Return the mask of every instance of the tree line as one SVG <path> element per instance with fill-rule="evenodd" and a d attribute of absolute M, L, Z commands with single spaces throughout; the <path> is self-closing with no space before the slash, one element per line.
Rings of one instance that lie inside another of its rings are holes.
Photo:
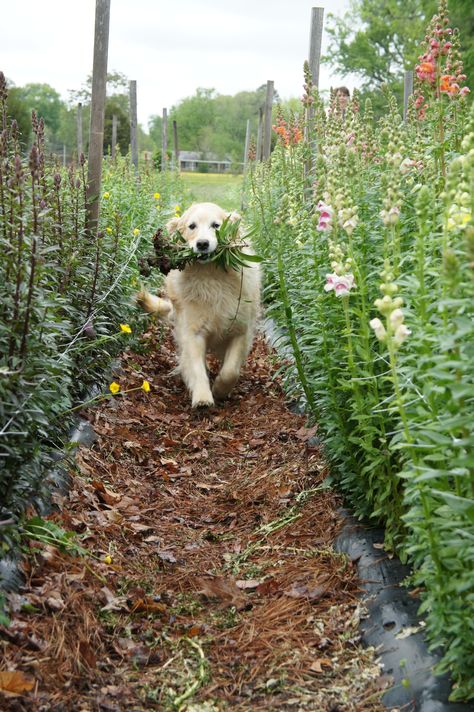
<path fill-rule="evenodd" d="M 437 10 L 437 0 L 354 0 L 350 12 L 340 17 L 329 14 L 325 27 L 330 39 L 327 53 L 321 60 L 331 66 L 338 75 L 355 77 L 363 99 L 371 97 L 376 114 L 383 111 L 384 102 L 380 89 L 385 83 L 402 102 L 404 70 L 415 66 L 419 52 L 419 39 L 423 34 L 426 23 Z M 235 162 L 242 162 L 247 119 L 251 121 L 251 133 L 256 136 L 259 112 L 265 100 L 265 84 L 252 91 L 242 91 L 232 96 L 217 93 L 213 88 L 198 88 L 193 96 L 184 98 L 169 110 L 169 122 L 177 121 L 180 148 L 228 158 Z M 31 113 L 33 109 L 44 118 L 48 149 L 59 154 L 66 145 L 68 155 L 74 154 L 77 143 L 77 103 L 82 102 L 83 109 L 84 150 L 87 150 L 91 81 L 90 77 L 81 90 L 70 92 L 69 101 L 65 102 L 57 91 L 48 84 L 29 84 L 18 88 L 9 81 L 9 114 L 17 120 L 25 145 L 31 141 Z M 128 78 L 121 73 L 115 72 L 108 75 L 108 96 L 105 109 L 104 152 L 110 152 L 112 137 L 112 115 L 118 118 L 117 148 L 123 155 L 128 151 L 130 140 Z M 454 26 L 460 27 L 460 42 L 468 88 L 474 89 L 474 3 L 470 0 L 449 0 L 449 8 Z M 162 118 L 158 114 L 151 117 L 146 131 L 140 126 L 138 139 L 140 150 L 154 152 L 159 166 L 162 141 Z M 297 98 L 285 102 L 287 108 L 297 111 L 301 107 Z M 281 103 L 276 92 L 275 103 Z"/>

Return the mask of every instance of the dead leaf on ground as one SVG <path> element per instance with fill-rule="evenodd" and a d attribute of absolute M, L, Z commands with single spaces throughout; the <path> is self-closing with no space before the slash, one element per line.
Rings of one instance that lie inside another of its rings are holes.
<path fill-rule="evenodd" d="M 316 673 L 320 673 L 324 672 L 323 667 L 332 668 L 332 661 L 327 658 L 319 658 L 311 664 L 310 669 L 310 671 Z"/>
<path fill-rule="evenodd" d="M 20 671 L 0 671 L 0 690 L 16 696 L 21 695 L 26 692 L 30 691 L 34 688 L 35 684 L 34 680 L 24 675 L 24 673 Z"/>
<path fill-rule="evenodd" d="M 247 606 L 247 599 L 237 586 L 235 580 L 221 577 L 216 577 L 209 579 L 199 577 L 195 580 L 200 587 L 199 592 L 209 598 L 214 598 L 220 601 L 223 606 L 235 606 L 237 610 L 241 610 Z"/>
<path fill-rule="evenodd" d="M 291 588 L 284 591 L 285 595 L 286 595 L 292 598 L 303 598 L 307 599 L 311 601 L 315 601 L 323 597 L 327 593 L 328 589 L 328 585 L 322 585 L 316 586 L 311 588 L 303 584 L 299 584 L 295 583 Z"/>
<path fill-rule="evenodd" d="M 102 481 L 94 480 L 93 479 L 92 484 L 100 500 L 106 504 L 113 505 L 117 503 L 121 500 L 122 496 L 105 487 Z"/>

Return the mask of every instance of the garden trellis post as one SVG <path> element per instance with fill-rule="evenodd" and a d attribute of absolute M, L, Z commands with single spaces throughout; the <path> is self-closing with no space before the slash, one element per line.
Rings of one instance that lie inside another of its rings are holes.
<path fill-rule="evenodd" d="M 111 157 L 114 161 L 116 157 L 117 134 L 118 126 L 118 119 L 116 114 L 113 114 L 112 119 L 112 134 L 111 153 Z"/>
<path fill-rule="evenodd" d="M 162 120 L 162 146 L 161 169 L 163 171 L 165 171 L 167 167 L 167 163 L 166 156 L 167 158 L 168 138 L 168 122 L 167 109 L 163 107 Z"/>
<path fill-rule="evenodd" d="M 403 117 L 406 121 L 408 108 L 409 99 L 413 92 L 414 77 L 413 70 L 406 70 L 404 74 L 404 104 Z"/>
<path fill-rule="evenodd" d="M 271 146 L 272 120 L 273 95 L 274 93 L 274 81 L 268 79 L 267 84 L 264 114 L 263 152 L 263 160 L 266 160 L 270 158 Z"/>
<path fill-rule="evenodd" d="M 310 45 L 309 54 L 309 65 L 311 73 L 313 86 L 319 89 L 319 81 L 320 63 L 322 39 L 324 12 L 324 7 L 313 7 L 311 15 Z"/>
<path fill-rule="evenodd" d="M 131 150 L 131 159 L 137 173 L 138 173 L 138 152 L 137 129 L 137 85 L 136 80 L 131 80 L 129 85 L 130 97 L 130 128 Z"/>
<path fill-rule="evenodd" d="M 173 127 L 174 150 L 175 161 L 175 165 L 178 170 L 180 169 L 179 152 L 178 140 L 177 123 L 174 119 L 172 123 Z"/>
<path fill-rule="evenodd" d="M 262 149 L 263 127 L 263 109 L 260 107 L 259 112 L 258 129 L 257 134 L 256 157 L 257 162 L 262 160 Z"/>
<path fill-rule="evenodd" d="M 86 197 L 87 207 L 87 232 L 90 238 L 97 232 L 99 213 L 99 199 L 101 188 L 105 105 L 106 95 L 108 50 L 110 15 L 110 0 L 96 0 L 94 48 L 92 83 L 91 113 L 89 147 L 88 156 L 88 171 Z"/>
<path fill-rule="evenodd" d="M 244 154 L 243 169 L 244 177 L 246 172 L 249 158 L 248 159 L 250 140 L 250 119 L 248 119 L 246 125 L 246 132 L 245 141 Z"/>
<path fill-rule="evenodd" d="M 79 160 L 83 151 L 83 128 L 82 103 L 79 102 L 77 108 L 77 154 Z"/>

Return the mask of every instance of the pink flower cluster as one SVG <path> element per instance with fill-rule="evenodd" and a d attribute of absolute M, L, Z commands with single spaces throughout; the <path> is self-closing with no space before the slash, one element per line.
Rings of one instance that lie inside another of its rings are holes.
<path fill-rule="evenodd" d="M 352 289 L 356 286 L 354 276 L 351 272 L 344 275 L 337 275 L 336 273 L 326 274 L 326 283 L 323 289 L 327 292 L 334 290 L 336 296 L 344 296 L 349 295 L 351 289 Z"/>
<path fill-rule="evenodd" d="M 332 207 L 320 200 L 318 203 L 317 207 L 319 211 L 319 222 L 317 228 L 318 231 L 322 231 L 329 230 L 331 226 L 333 211 Z"/>

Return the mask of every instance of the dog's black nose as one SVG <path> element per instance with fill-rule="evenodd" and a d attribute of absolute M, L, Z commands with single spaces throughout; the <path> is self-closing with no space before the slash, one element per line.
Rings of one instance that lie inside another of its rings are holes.
<path fill-rule="evenodd" d="M 203 252 L 207 251 L 209 247 L 209 241 L 207 240 L 198 240 L 196 243 L 196 247 L 198 251 Z"/>

